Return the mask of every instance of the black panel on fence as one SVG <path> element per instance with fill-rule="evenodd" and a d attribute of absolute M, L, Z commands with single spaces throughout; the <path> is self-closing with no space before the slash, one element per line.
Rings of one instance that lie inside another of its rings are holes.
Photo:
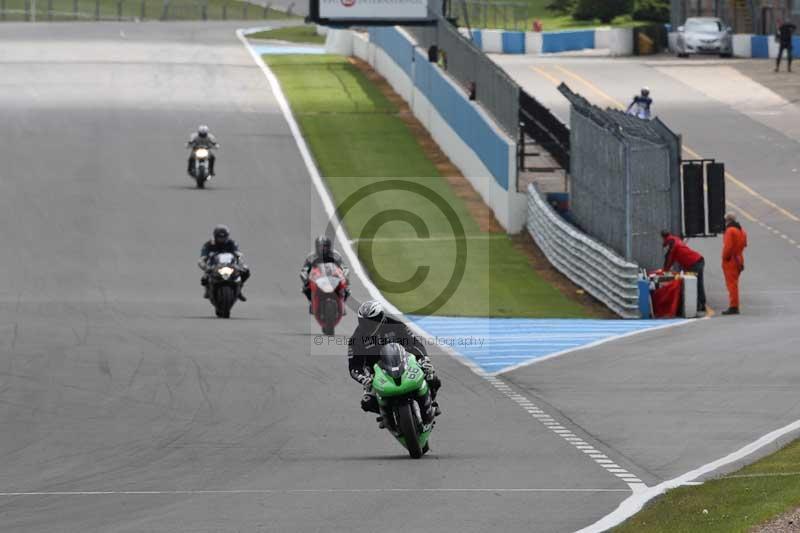
<path fill-rule="evenodd" d="M 706 170 L 707 175 L 708 216 L 709 233 L 714 234 L 719 234 L 724 233 L 725 225 L 724 218 L 726 206 L 725 193 L 725 168 L 723 163 L 709 163 Z"/>
<path fill-rule="evenodd" d="M 549 152 L 552 157 L 566 170 L 569 170 L 570 156 L 570 133 L 568 128 L 547 108 L 523 90 L 519 91 L 519 103 L 520 125 L 523 133 L 528 135 Z"/>
<path fill-rule="evenodd" d="M 705 217 L 703 171 L 703 164 L 683 164 L 684 219 L 684 230 L 686 237 L 700 236 L 705 234 Z"/>

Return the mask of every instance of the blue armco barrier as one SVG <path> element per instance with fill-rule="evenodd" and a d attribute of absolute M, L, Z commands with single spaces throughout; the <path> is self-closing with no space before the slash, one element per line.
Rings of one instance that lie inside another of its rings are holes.
<path fill-rule="evenodd" d="M 369 32 L 370 42 L 383 49 L 406 74 L 410 79 L 413 75 L 412 66 L 414 51 L 414 46 L 397 30 L 393 28 L 370 28 Z"/>
<path fill-rule="evenodd" d="M 543 53 L 552 53 L 576 50 L 591 49 L 595 47 L 595 30 L 579 30 L 577 31 L 571 31 L 543 33 L 542 50 Z"/>
<path fill-rule="evenodd" d="M 439 69 L 430 63 L 425 52 L 419 49 L 415 49 L 400 31 L 392 27 L 374 27 L 369 30 L 371 42 L 382 49 L 408 76 L 417 89 L 422 93 L 442 118 L 450 127 L 478 157 L 494 178 L 497 183 L 507 190 L 509 186 L 509 146 L 488 121 L 466 97 L 464 92 L 456 88 Z"/>
<path fill-rule="evenodd" d="M 525 45 L 525 32 L 513 32 L 507 31 L 502 34 L 502 49 L 504 54 L 524 54 L 526 50 Z"/>
<path fill-rule="evenodd" d="M 449 126 L 476 154 L 492 175 L 497 183 L 507 190 L 509 175 L 508 145 L 471 103 L 444 76 L 440 70 L 430 63 L 421 51 L 416 51 L 415 85 Z"/>
<path fill-rule="evenodd" d="M 800 37 L 796 36 L 794 36 L 792 41 L 793 47 L 793 57 L 796 58 L 800 58 Z"/>
<path fill-rule="evenodd" d="M 478 48 L 482 50 L 483 48 L 483 43 L 481 30 L 472 30 L 472 36 L 473 42 Z"/>
<path fill-rule="evenodd" d="M 753 35 L 751 38 L 751 58 L 769 58 L 769 36 L 761 35 Z"/>

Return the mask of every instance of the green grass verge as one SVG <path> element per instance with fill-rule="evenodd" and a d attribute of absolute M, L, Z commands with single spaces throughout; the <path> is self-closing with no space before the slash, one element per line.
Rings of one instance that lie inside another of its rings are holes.
<path fill-rule="evenodd" d="M 36 21 L 49 21 L 92 20 L 96 18 L 103 20 L 129 20 L 137 18 L 143 20 L 204 20 L 254 20 L 299 18 L 289 16 L 285 13 L 270 9 L 266 10 L 262 7 L 246 2 L 234 0 L 170 0 L 165 10 L 165 2 L 161 0 L 38 0 L 36 4 Z M 28 20 L 26 0 L 4 0 L 1 21 L 17 21 Z"/>
<path fill-rule="evenodd" d="M 587 317 L 586 311 L 536 275 L 523 255 L 514 249 L 507 235 L 483 233 L 465 206 L 426 155 L 404 122 L 398 117 L 396 107 L 355 67 L 341 56 L 267 56 L 265 60 L 280 80 L 308 144 L 341 212 L 343 202 L 359 192 L 371 192 L 343 217 L 350 238 L 359 237 L 358 251 L 372 278 L 391 302 L 406 313 L 425 307 L 448 286 L 457 261 L 461 259 L 465 267 L 463 277 L 454 292 L 434 314 L 477 316 Z M 425 196 L 391 187 L 387 192 L 373 192 L 369 187 L 379 187 L 394 178 L 424 189 Z M 419 238 L 409 221 L 398 221 L 393 217 L 399 211 L 410 213 L 426 226 L 430 238 Z M 364 240 L 365 228 L 378 219 L 382 222 L 373 240 Z M 457 246 L 451 222 L 463 227 L 464 250 Z M 439 196 L 452 211 L 451 219 L 428 199 Z M 423 280 L 417 270 L 428 267 Z"/>
<path fill-rule="evenodd" d="M 543 31 L 549 31 L 571 29 L 586 29 L 605 26 L 618 27 L 633 27 L 650 24 L 650 22 L 634 21 L 630 15 L 626 15 L 615 18 L 610 24 L 603 24 L 599 19 L 591 20 L 574 20 L 571 15 L 559 15 L 547 9 L 548 0 L 514 0 L 515 8 L 503 0 L 490 0 L 485 4 L 476 5 L 472 3 L 468 12 L 471 26 L 475 28 L 492 28 L 525 31 L 530 31 L 535 20 L 542 21 Z M 462 10 L 458 7 L 454 7 L 459 17 Z M 463 26 L 465 22 L 462 16 L 459 21 Z"/>
<path fill-rule="evenodd" d="M 681 487 L 668 492 L 648 505 L 639 513 L 614 530 L 615 533 L 662 533 L 685 532 L 724 533 L 748 532 L 752 528 L 800 505 L 800 441 L 795 441 L 783 449 L 734 473 L 698 486 Z"/>
<path fill-rule="evenodd" d="M 249 34 L 247 38 L 254 39 L 271 39 L 299 43 L 325 44 L 325 37 L 317 34 L 315 25 L 303 25 L 301 26 L 294 26 L 274 29 L 266 31 Z"/>

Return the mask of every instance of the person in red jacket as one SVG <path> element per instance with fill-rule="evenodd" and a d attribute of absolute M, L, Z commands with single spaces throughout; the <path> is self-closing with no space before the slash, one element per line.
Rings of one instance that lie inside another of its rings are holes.
<path fill-rule="evenodd" d="M 744 260 L 743 253 L 744 249 L 747 245 L 747 234 L 738 222 L 734 213 L 729 213 L 725 215 L 726 230 L 725 228 L 722 255 L 722 266 L 727 288 L 729 293 L 729 308 L 721 313 L 724 315 L 735 315 L 739 314 L 739 288 L 738 284 L 740 275 L 744 268 Z"/>
<path fill-rule="evenodd" d="M 661 232 L 665 254 L 664 270 L 667 271 L 671 269 L 673 265 L 677 263 L 684 272 L 691 272 L 696 274 L 698 283 L 697 304 L 698 311 L 705 312 L 706 308 L 706 298 L 704 286 L 704 268 L 705 264 L 703 256 L 688 246 L 678 237 L 665 230 Z"/>

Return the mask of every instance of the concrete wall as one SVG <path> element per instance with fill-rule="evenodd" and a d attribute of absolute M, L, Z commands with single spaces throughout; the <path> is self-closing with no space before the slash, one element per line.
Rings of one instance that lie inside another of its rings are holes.
<path fill-rule="evenodd" d="M 617 56 L 633 55 L 633 30 L 629 28 L 599 28 L 595 29 L 551 32 L 524 32 L 497 30 L 472 30 L 472 38 L 476 45 L 485 52 L 490 53 L 515 54 L 534 54 L 553 53 L 591 49 L 600 49 L 609 50 L 610 55 Z M 470 33 L 463 29 L 461 33 L 468 37 Z"/>
<path fill-rule="evenodd" d="M 425 51 L 416 47 L 412 38 L 401 30 L 394 28 L 372 28 L 369 36 L 338 30 L 353 40 L 351 47 L 354 55 L 370 63 L 377 72 L 384 76 L 397 93 L 409 104 L 414 114 L 426 128 L 443 151 L 475 188 L 493 211 L 499 223 L 511 234 L 523 230 L 526 216 L 526 195 L 516 192 L 516 142 L 507 136 L 481 107 L 468 99 L 465 90 L 459 86 L 436 65 L 429 62 Z"/>

